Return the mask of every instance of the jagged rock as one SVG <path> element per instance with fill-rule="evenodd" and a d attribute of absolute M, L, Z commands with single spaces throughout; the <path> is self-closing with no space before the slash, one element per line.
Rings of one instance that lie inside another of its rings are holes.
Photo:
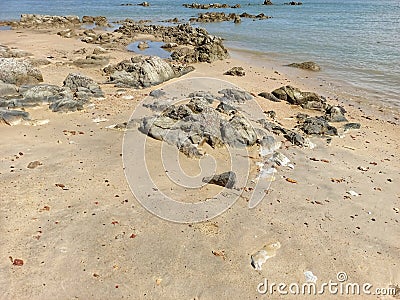
<path fill-rule="evenodd" d="M 302 147 L 304 146 L 306 142 L 305 138 L 298 133 L 290 130 L 289 129 L 285 135 L 284 133 L 284 137 L 293 144 L 298 146 Z"/>
<path fill-rule="evenodd" d="M 263 4 L 264 5 L 273 5 L 272 1 L 270 0 L 265 0 Z"/>
<path fill-rule="evenodd" d="M 69 99 L 63 99 L 52 102 L 49 107 L 53 112 L 73 112 L 78 110 L 82 110 L 84 102 L 79 100 Z"/>
<path fill-rule="evenodd" d="M 337 129 L 329 124 L 324 117 L 310 117 L 312 118 L 308 118 L 300 125 L 300 129 L 304 132 L 309 135 L 338 135 Z"/>
<path fill-rule="evenodd" d="M 107 74 L 110 74 L 110 78 L 109 82 L 121 86 L 128 86 L 138 88 L 148 87 L 150 86 L 157 85 L 163 82 L 182 75 L 193 70 L 193 68 L 180 66 L 175 66 L 160 58 L 155 56 L 149 57 L 139 56 L 133 58 L 129 61 L 123 61 L 114 66 L 110 66 L 104 69 Z"/>
<path fill-rule="evenodd" d="M 79 92 L 88 94 L 89 97 L 96 97 L 94 98 L 104 97 L 104 94 L 101 89 L 99 85 L 92 79 L 86 76 L 80 74 L 70 73 L 66 78 L 63 83 L 63 86 L 69 88 L 72 92 L 77 93 Z"/>
<path fill-rule="evenodd" d="M 229 122 L 225 122 L 221 124 L 221 134 L 222 140 L 226 142 L 228 145 L 236 147 L 250 146 L 255 144 L 257 140 L 257 135 L 253 127 L 248 120 L 243 117 L 235 115 Z"/>
<path fill-rule="evenodd" d="M 105 27 L 109 26 L 109 24 L 107 18 L 103 16 L 83 16 L 82 19 L 82 23 L 86 23 L 93 24 L 93 23 L 97 26 L 101 27 Z"/>
<path fill-rule="evenodd" d="M 218 99 L 222 102 L 235 103 L 243 103 L 249 100 L 253 99 L 253 97 L 248 92 L 235 89 L 224 89 L 217 92 L 224 95 Z"/>
<path fill-rule="evenodd" d="M 243 68 L 244 67 L 234 67 L 224 73 L 224 75 L 239 76 L 245 76 L 245 72 Z"/>
<path fill-rule="evenodd" d="M 140 6 L 142 6 L 147 7 L 151 5 L 147 2 L 143 2 L 138 4 Z"/>
<path fill-rule="evenodd" d="M 231 189 L 233 188 L 236 182 L 236 175 L 233 171 L 229 171 L 218 175 L 216 175 L 209 177 L 204 177 L 202 181 L 206 183 L 214 184 L 217 185 Z"/>
<path fill-rule="evenodd" d="M 195 17 L 188 19 L 192 22 L 198 22 L 207 23 L 216 22 L 233 21 L 236 23 L 240 23 L 241 19 L 239 18 L 248 18 L 262 20 L 272 18 L 262 13 L 261 13 L 257 15 L 247 14 L 249 13 L 243 13 L 239 15 L 232 13 L 227 14 L 224 12 L 208 12 L 206 13 L 201 13 L 197 16 L 199 17 Z"/>
<path fill-rule="evenodd" d="M 276 102 L 281 102 L 281 100 L 271 93 L 266 92 L 262 92 L 257 95 L 260 96 L 271 101 Z"/>
<path fill-rule="evenodd" d="M 216 109 L 217 111 L 228 115 L 234 115 L 237 111 L 237 109 L 233 106 L 230 105 L 225 102 L 220 102 Z"/>
<path fill-rule="evenodd" d="M 40 105 L 46 103 L 50 103 L 61 100 L 68 100 L 74 98 L 70 90 L 65 88 L 54 85 L 42 84 L 43 85 L 26 86 L 22 86 L 19 91 L 23 98 L 17 101 L 15 106 L 35 106 Z"/>
<path fill-rule="evenodd" d="M 287 86 L 283 86 L 273 91 L 272 94 L 279 99 L 283 100 L 295 105 L 300 105 L 304 108 L 312 109 L 318 107 L 317 109 L 321 109 L 325 110 L 326 106 L 326 99 L 320 96 L 313 92 L 303 92 L 299 89 L 289 85 Z"/>
<path fill-rule="evenodd" d="M 43 82 L 43 78 L 41 72 L 26 61 L 19 61 L 12 58 L 0 58 L 0 80 L 4 82 L 4 83 L 8 83 L 17 85 L 28 84 L 36 84 L 40 82 Z"/>
<path fill-rule="evenodd" d="M 347 122 L 347 120 L 344 115 L 346 112 L 344 108 L 340 106 L 331 106 L 326 110 L 325 117 L 326 119 L 331 122 Z"/>
<path fill-rule="evenodd" d="M 287 66 L 298 68 L 299 68 L 307 70 L 316 71 L 320 71 L 321 69 L 321 67 L 314 62 L 310 61 L 306 62 L 298 63 L 292 63 Z"/>

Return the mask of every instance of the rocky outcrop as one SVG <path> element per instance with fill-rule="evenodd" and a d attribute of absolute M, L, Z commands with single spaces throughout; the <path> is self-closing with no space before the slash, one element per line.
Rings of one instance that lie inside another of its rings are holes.
<path fill-rule="evenodd" d="M 237 76 L 245 76 L 245 72 L 243 68 L 244 67 L 234 67 L 224 73 L 224 75 Z"/>
<path fill-rule="evenodd" d="M 328 121 L 323 117 L 311 117 L 304 120 L 304 121 L 299 127 L 303 132 L 309 135 L 338 135 L 338 133 L 337 129 L 333 126 L 329 125 Z"/>
<path fill-rule="evenodd" d="M 265 0 L 263 4 L 264 5 L 273 5 L 272 1 L 270 0 Z"/>
<path fill-rule="evenodd" d="M 15 28 L 50 28 L 71 27 L 75 27 L 80 26 L 81 22 L 78 16 L 51 16 L 47 15 L 27 14 L 21 14 L 20 21 L 11 23 L 11 26 Z"/>
<path fill-rule="evenodd" d="M 196 22 L 209 23 L 214 22 L 233 21 L 239 23 L 237 20 L 240 20 L 240 18 L 248 18 L 262 20 L 271 18 L 271 17 L 264 14 L 263 13 L 256 15 L 245 13 L 240 14 L 240 15 L 233 13 L 226 14 L 225 12 L 208 12 L 206 13 L 200 13 L 198 17 L 194 18 L 190 18 L 191 23 L 192 22 Z"/>
<path fill-rule="evenodd" d="M 257 95 L 260 96 L 271 101 L 276 102 L 280 102 L 281 100 L 271 93 L 267 92 L 262 92 Z"/>
<path fill-rule="evenodd" d="M 99 85 L 91 78 L 81 74 L 71 73 L 66 77 L 63 83 L 63 87 L 69 88 L 74 94 L 76 98 L 84 99 L 88 99 L 91 97 L 97 98 L 104 97 L 104 94 Z"/>
<path fill-rule="evenodd" d="M 82 23 L 94 24 L 99 27 L 109 27 L 110 25 L 108 22 L 107 18 L 103 16 L 83 16 L 82 19 Z"/>
<path fill-rule="evenodd" d="M 38 69 L 33 67 L 29 62 L 25 61 L 19 61 L 13 58 L 0 58 L 0 80 L 4 82 L 4 83 L 8 83 L 17 85 L 30 84 L 36 84 L 40 82 L 43 82 L 43 78 L 41 73 Z"/>
<path fill-rule="evenodd" d="M 84 42 L 94 44 L 104 44 L 111 43 L 115 41 L 114 36 L 113 34 L 109 32 L 105 32 L 97 33 L 92 29 L 88 29 L 90 30 L 86 30 L 83 32 L 81 40 Z"/>
<path fill-rule="evenodd" d="M 148 7 L 151 5 L 147 2 L 142 2 L 138 4 L 139 6 Z"/>
<path fill-rule="evenodd" d="M 183 4 L 181 5 L 187 8 L 197 9 L 201 9 L 220 8 L 239 8 L 241 7 L 240 4 L 236 4 L 232 6 L 228 4 L 224 4 L 216 3 L 206 4 L 193 3 L 189 4 Z"/>
<path fill-rule="evenodd" d="M 321 69 L 321 67 L 317 64 L 315 62 L 309 61 L 308 62 L 296 63 L 292 63 L 287 66 L 303 69 L 313 71 L 320 71 Z"/>
<path fill-rule="evenodd" d="M 5 124 L 11 126 L 20 124 L 27 121 L 30 121 L 29 114 L 29 113 L 23 111 L 15 110 L 4 109 L 0 109 L 0 124 Z"/>
<path fill-rule="evenodd" d="M 174 26 L 166 26 L 141 24 L 128 20 L 115 32 L 122 33 L 126 38 L 130 38 L 136 35 L 137 33 L 153 35 L 157 39 L 167 43 L 175 43 L 182 46 L 188 46 L 190 47 L 178 49 L 171 54 L 171 57 L 175 60 L 185 63 L 200 62 L 211 62 L 229 57 L 227 49 L 223 46 L 221 38 L 209 35 L 205 29 L 191 26 L 187 24 L 181 24 Z"/>
<path fill-rule="evenodd" d="M 175 65 L 156 56 L 149 57 L 143 56 L 137 56 L 128 61 L 128 60 L 120 62 L 116 65 L 104 68 L 104 72 L 109 76 L 109 83 L 113 83 L 117 86 L 124 86 L 138 88 L 142 88 L 160 84 L 161 83 L 176 77 L 179 77 L 193 70 L 193 68 L 180 65 Z"/>

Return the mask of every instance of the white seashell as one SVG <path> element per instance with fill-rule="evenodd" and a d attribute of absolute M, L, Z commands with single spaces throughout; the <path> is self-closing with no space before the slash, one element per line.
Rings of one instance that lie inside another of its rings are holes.
<path fill-rule="evenodd" d="M 347 190 L 347 194 L 348 194 L 355 197 L 359 196 L 359 193 L 356 192 L 352 190 L 348 191 Z"/>

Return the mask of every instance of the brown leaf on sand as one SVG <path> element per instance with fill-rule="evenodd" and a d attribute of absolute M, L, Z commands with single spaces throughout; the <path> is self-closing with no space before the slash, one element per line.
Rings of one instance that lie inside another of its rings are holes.
<path fill-rule="evenodd" d="M 215 257 L 216 256 L 220 257 L 224 260 L 226 259 L 224 250 L 213 250 L 212 253 Z"/>
<path fill-rule="evenodd" d="M 295 183 L 294 184 L 298 182 L 294 179 L 288 178 L 286 178 L 286 181 L 291 183 Z"/>
<path fill-rule="evenodd" d="M 14 259 L 13 261 L 13 265 L 18 266 L 23 266 L 24 263 L 22 259 Z"/>

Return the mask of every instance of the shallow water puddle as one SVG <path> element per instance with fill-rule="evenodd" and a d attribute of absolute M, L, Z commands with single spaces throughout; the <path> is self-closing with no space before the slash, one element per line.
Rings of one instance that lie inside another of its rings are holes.
<path fill-rule="evenodd" d="M 165 44 L 163 42 L 149 41 L 145 41 L 149 46 L 148 48 L 144 49 L 139 49 L 138 46 L 139 42 L 140 43 L 144 41 L 139 41 L 132 43 L 127 46 L 127 50 L 133 52 L 144 55 L 155 56 L 157 56 L 161 58 L 169 58 L 171 57 L 171 53 L 161 48 L 161 46 Z"/>

